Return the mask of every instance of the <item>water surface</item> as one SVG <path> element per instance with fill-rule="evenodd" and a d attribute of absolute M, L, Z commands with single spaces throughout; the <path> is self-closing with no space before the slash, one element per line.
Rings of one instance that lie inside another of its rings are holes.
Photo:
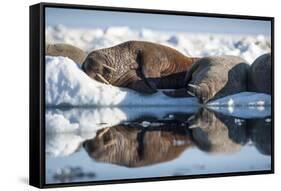
<path fill-rule="evenodd" d="M 257 118 L 252 113 L 250 118 L 235 117 L 206 109 L 190 107 L 140 107 L 136 108 L 88 108 L 46 109 L 46 184 L 68 182 L 75 182 L 109 180 L 157 177 L 205 174 L 267 170 L 271 170 L 271 117 L 266 111 L 263 117 L 260 112 Z M 265 111 L 271 110 L 265 107 Z M 248 111 L 243 108 L 243 112 Z M 249 112 L 254 112 L 253 108 Z"/>

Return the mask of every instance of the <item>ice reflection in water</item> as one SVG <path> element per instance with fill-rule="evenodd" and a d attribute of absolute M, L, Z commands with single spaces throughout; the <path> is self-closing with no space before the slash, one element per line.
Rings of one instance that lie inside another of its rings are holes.
<path fill-rule="evenodd" d="M 55 115 L 60 119 L 68 122 L 70 129 L 74 125 L 79 128 L 67 133 L 53 131 L 55 127 L 48 126 L 48 120 L 46 120 L 47 131 L 46 138 L 46 177 L 47 183 L 89 181 L 152 177 L 229 172 L 265 170 L 270 170 L 271 166 L 271 119 L 265 111 L 263 118 L 259 113 L 258 119 L 251 114 L 251 118 L 238 118 L 211 111 L 206 109 L 178 107 L 174 108 L 159 108 L 116 108 L 112 110 L 94 109 L 48 110 L 47 114 L 51 116 Z M 80 176 L 73 176 L 78 173 L 58 173 L 79 168 Z M 87 177 L 87 173 L 96 175 Z"/>

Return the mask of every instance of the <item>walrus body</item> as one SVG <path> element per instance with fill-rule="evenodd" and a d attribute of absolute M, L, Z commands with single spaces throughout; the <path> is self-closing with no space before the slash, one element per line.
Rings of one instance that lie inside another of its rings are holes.
<path fill-rule="evenodd" d="M 266 118 L 256 118 L 252 119 L 248 119 L 247 121 L 247 124 L 249 129 L 250 135 L 252 142 L 260 153 L 266 155 L 271 155 L 272 147 L 271 148 L 272 135 L 271 137 L 272 130 L 272 126 L 271 119 L 269 118 L 265 119 Z M 271 120 L 269 121 L 268 121 L 269 119 Z"/>
<path fill-rule="evenodd" d="M 271 54 L 269 53 L 267 54 L 265 54 L 259 57 L 254 61 L 249 70 L 248 77 L 248 81 L 249 91 L 258 92 L 264 93 L 271 94 L 271 85 L 272 87 L 271 78 Z"/>
<path fill-rule="evenodd" d="M 220 154 L 233 153 L 239 151 L 248 141 L 247 133 L 246 128 L 246 122 L 242 121 L 239 125 L 235 123 L 235 118 L 231 116 L 222 115 L 208 110 L 203 108 L 192 120 L 189 120 L 190 124 L 189 128 L 191 129 L 193 140 L 196 145 L 199 149 L 209 153 L 216 154 Z"/>
<path fill-rule="evenodd" d="M 159 89 L 167 89 L 171 88 L 175 89 L 183 87 L 183 82 L 186 71 L 188 71 L 197 58 L 190 58 L 171 48 L 158 44 L 140 41 L 129 41 L 113 47 L 92 51 L 87 57 L 81 68 L 92 78 L 115 86 L 130 88 L 142 93 L 155 93 Z"/>
<path fill-rule="evenodd" d="M 84 51 L 79 48 L 76 47 L 68 44 L 47 44 L 46 46 L 45 53 L 46 55 L 53 56 L 62 56 L 67 57 L 71 59 L 76 63 L 81 64 L 83 63 L 87 55 Z"/>
<path fill-rule="evenodd" d="M 199 149 L 209 153 L 216 154 L 220 154 L 237 152 L 245 145 L 250 142 L 252 142 L 252 145 L 262 154 L 267 155 L 271 155 L 271 126 L 272 126 L 270 118 L 257 118 L 245 119 L 218 113 L 202 108 L 203 109 L 193 117 L 188 120 L 189 124 L 189 128 L 193 137 L 193 141 Z"/>
<path fill-rule="evenodd" d="M 115 164 L 123 166 L 132 167 L 148 166 L 149 165 L 165 162 L 175 159 L 185 150 L 193 146 L 190 135 L 182 128 L 174 128 L 167 125 L 160 126 L 156 128 L 142 128 L 135 125 L 125 125 L 121 124 L 109 128 L 109 127 L 98 131 L 95 138 L 87 140 L 83 143 L 83 147 L 92 158 L 97 161 L 102 162 Z M 174 144 L 179 142 L 183 144 Z"/>
<path fill-rule="evenodd" d="M 187 73 L 185 79 L 185 88 L 174 92 L 166 92 L 166 94 L 170 96 L 177 97 L 190 96 L 190 95 L 198 97 L 199 101 L 205 104 L 209 101 L 230 95 L 245 91 L 247 90 L 247 74 L 249 66 L 245 60 L 239 57 L 235 56 L 230 56 L 226 55 L 224 56 L 220 56 L 206 57 L 199 60 L 195 63 Z"/>

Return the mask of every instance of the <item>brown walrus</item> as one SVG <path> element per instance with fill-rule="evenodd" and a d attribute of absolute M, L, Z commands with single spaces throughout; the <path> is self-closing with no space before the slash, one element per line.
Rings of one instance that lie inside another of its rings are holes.
<path fill-rule="evenodd" d="M 272 86 L 271 79 L 272 75 L 271 74 L 271 56 L 270 52 L 259 57 L 254 61 L 249 70 L 248 77 L 248 85 L 249 91 L 258 92 L 264 93 L 271 94 L 271 90 Z"/>
<path fill-rule="evenodd" d="M 191 123 L 189 127 L 191 130 L 193 141 L 199 149 L 209 153 L 216 154 L 229 153 L 233 153 L 238 151 L 250 140 L 247 136 L 246 124 L 245 120 L 239 119 L 241 124 L 236 124 L 234 120 L 239 120 L 231 116 L 228 116 L 213 112 L 203 108 L 200 112 L 196 114 L 194 118 L 190 118 L 189 122 Z"/>
<path fill-rule="evenodd" d="M 83 50 L 74 46 L 67 44 L 46 44 L 45 50 L 45 54 L 51 56 L 62 56 L 67 57 L 71 59 L 76 63 L 81 64 L 83 63 L 87 55 Z"/>
<path fill-rule="evenodd" d="M 193 146 L 190 135 L 184 128 L 173 128 L 167 125 L 151 128 L 142 128 L 136 125 L 124 125 L 120 124 L 109 128 L 109 127 L 98 131 L 95 138 L 87 140 L 83 143 L 83 146 L 91 158 L 92 157 L 95 161 L 109 163 L 130 167 L 135 167 L 146 166 L 172 160 L 178 157 L 185 150 Z"/>
<path fill-rule="evenodd" d="M 130 88 L 142 93 L 155 93 L 159 89 L 167 89 L 171 88 L 175 89 L 183 87 L 183 82 L 186 71 L 189 70 L 193 63 L 198 59 L 185 56 L 176 50 L 166 46 L 154 43 L 141 41 L 128 41 L 121 44 L 108 48 L 92 51 L 87 57 L 82 66 L 82 68 L 91 78 L 109 84 L 117 86 Z"/>
<path fill-rule="evenodd" d="M 243 59 L 239 57 L 235 56 L 223 55 L 225 56 L 215 56 L 207 57 L 200 59 L 195 63 L 187 73 L 184 81 L 185 88 L 174 91 L 169 92 L 165 92 L 168 96 L 177 97 L 190 96 L 190 95 L 198 97 L 199 101 L 205 104 L 209 101 L 220 98 L 230 95 L 245 91 L 247 90 L 247 74 L 249 66 L 247 62 Z"/>

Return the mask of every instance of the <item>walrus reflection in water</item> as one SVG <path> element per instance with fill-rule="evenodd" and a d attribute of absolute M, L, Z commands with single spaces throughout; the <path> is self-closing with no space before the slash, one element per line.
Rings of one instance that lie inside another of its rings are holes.
<path fill-rule="evenodd" d="M 243 59 L 239 57 L 235 56 L 230 56 L 226 55 L 224 56 L 214 56 L 202 58 L 192 65 L 191 69 L 187 71 L 184 82 L 184 88 L 175 91 L 165 92 L 167 96 L 168 95 L 174 97 L 183 97 L 192 95 L 198 97 L 199 101 L 200 101 L 204 104 L 212 100 L 224 97 L 230 95 L 245 91 L 247 90 L 247 74 L 249 67 L 248 63 Z"/>
<path fill-rule="evenodd" d="M 271 118 L 269 117 L 266 118 L 252 119 L 247 120 L 247 124 L 249 129 L 250 135 L 250 137 L 254 145 L 261 154 L 266 155 L 271 155 L 271 151 L 272 151 L 271 145 L 272 137 L 271 138 L 272 129 Z"/>
<path fill-rule="evenodd" d="M 195 144 L 198 148 L 206 152 L 214 154 L 227 154 L 237 152 L 247 143 L 249 139 L 247 134 L 246 127 L 246 122 L 241 119 L 239 124 L 235 124 L 235 118 L 230 116 L 226 116 L 218 113 L 215 113 L 206 109 L 202 109 L 196 116 L 190 119 L 190 126 L 192 137 Z"/>
<path fill-rule="evenodd" d="M 90 157 L 99 162 L 110 163 L 130 167 L 134 167 L 145 166 L 163 162 L 172 160 L 176 158 L 185 150 L 193 145 L 190 139 L 189 133 L 183 128 L 170 128 L 164 125 L 164 126 L 151 129 L 129 125 L 119 125 L 107 128 L 98 131 L 96 137 L 83 143 L 83 146 L 88 153 Z"/>
<path fill-rule="evenodd" d="M 166 46 L 154 43 L 141 41 L 128 41 L 121 44 L 108 48 L 97 50 L 95 50 L 88 55 L 82 66 L 82 68 L 88 76 L 98 81 L 120 87 L 126 87 L 140 92 L 149 94 L 154 93 L 159 89 L 174 89 L 183 88 L 183 82 L 186 72 L 198 58 L 187 57 L 174 49 Z"/>

